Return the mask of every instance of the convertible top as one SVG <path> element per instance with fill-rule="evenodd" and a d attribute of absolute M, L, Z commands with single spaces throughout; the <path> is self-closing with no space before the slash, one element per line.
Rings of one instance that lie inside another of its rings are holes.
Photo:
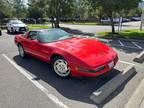
<path fill-rule="evenodd" d="M 51 29 L 40 29 L 30 30 L 33 31 L 39 32 L 46 31 L 48 30 L 49 31 L 59 31 L 63 29 L 53 28 Z"/>

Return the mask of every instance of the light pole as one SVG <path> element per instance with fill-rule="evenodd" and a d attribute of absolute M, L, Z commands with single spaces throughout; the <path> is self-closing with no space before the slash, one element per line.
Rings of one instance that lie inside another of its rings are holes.
<path fill-rule="evenodd" d="M 143 30 L 143 26 L 144 18 L 144 0 L 143 0 L 141 6 L 142 4 L 142 10 L 141 19 L 140 30 Z"/>

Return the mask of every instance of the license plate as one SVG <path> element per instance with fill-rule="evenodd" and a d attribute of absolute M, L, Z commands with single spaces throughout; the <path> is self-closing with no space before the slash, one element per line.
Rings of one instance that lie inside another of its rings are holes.
<path fill-rule="evenodd" d="M 113 61 L 108 64 L 108 65 L 110 69 L 113 68 L 114 64 L 114 61 Z"/>

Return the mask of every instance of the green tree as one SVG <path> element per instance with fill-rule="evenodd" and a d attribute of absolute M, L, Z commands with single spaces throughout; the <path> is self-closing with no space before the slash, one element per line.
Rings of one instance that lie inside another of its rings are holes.
<path fill-rule="evenodd" d="M 60 18 L 68 17 L 72 16 L 73 11 L 74 9 L 73 10 L 74 4 L 74 0 L 48 0 L 47 4 L 48 3 L 47 9 L 48 7 L 48 15 L 52 17 L 56 18 L 56 20 L 55 27 L 59 27 L 59 24 Z"/>
<path fill-rule="evenodd" d="M 141 0 L 88 0 L 91 4 L 92 5 L 94 6 L 92 7 L 101 7 L 102 11 L 102 13 L 106 15 L 106 16 L 110 18 L 112 30 L 112 33 L 115 33 L 115 30 L 113 18 L 114 18 L 116 14 L 120 14 L 119 15 L 124 12 L 127 12 L 138 7 L 139 2 L 141 2 Z"/>
<path fill-rule="evenodd" d="M 9 17 L 13 16 L 12 15 L 12 8 L 9 2 L 9 0 L 0 0 L 0 18 Z"/>
<path fill-rule="evenodd" d="M 12 7 L 9 0 L 0 0 L 0 26 L 1 24 L 3 19 L 5 18 L 12 17 L 13 16 L 12 11 Z"/>
<path fill-rule="evenodd" d="M 27 9 L 26 4 L 25 5 L 23 0 L 13 0 L 12 3 L 13 11 L 13 15 L 18 18 L 24 18 L 25 17 L 27 13 Z"/>
<path fill-rule="evenodd" d="M 72 16 L 76 16 L 77 18 L 77 16 L 81 19 L 98 18 L 97 19 L 99 18 L 100 10 L 97 8 L 96 7 L 92 7 L 92 6 L 89 2 L 88 0 L 76 0 L 74 4 L 75 8 L 74 9 L 74 14 L 73 12 L 74 15 Z"/>
<path fill-rule="evenodd" d="M 129 17 L 137 16 L 141 16 L 142 10 L 141 8 L 137 8 L 135 9 L 130 11 L 127 15 Z"/>
<path fill-rule="evenodd" d="M 46 10 L 45 10 L 47 5 L 47 1 L 46 3 L 47 0 L 29 0 L 28 3 L 28 10 L 27 17 L 32 18 L 38 19 L 39 18 L 43 18 L 46 14 Z"/>

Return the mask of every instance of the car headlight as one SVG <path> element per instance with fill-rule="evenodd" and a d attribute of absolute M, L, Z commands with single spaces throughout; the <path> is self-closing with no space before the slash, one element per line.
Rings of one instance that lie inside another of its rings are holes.
<path fill-rule="evenodd" d="M 106 68 L 103 64 L 102 66 L 100 66 L 97 68 L 93 70 L 88 69 L 80 67 L 77 67 L 77 71 L 84 72 L 95 73 L 105 69 Z"/>
<path fill-rule="evenodd" d="M 20 27 L 15 26 L 11 27 L 14 29 L 18 29 Z"/>

